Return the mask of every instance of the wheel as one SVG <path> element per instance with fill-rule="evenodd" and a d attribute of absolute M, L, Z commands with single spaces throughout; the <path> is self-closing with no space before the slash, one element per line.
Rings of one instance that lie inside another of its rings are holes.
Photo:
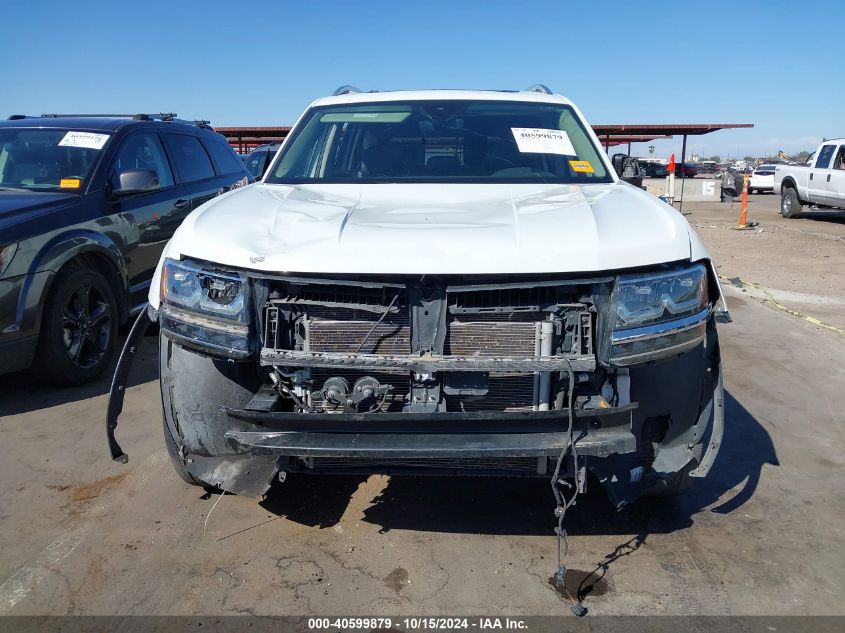
<path fill-rule="evenodd" d="M 793 218 L 800 217 L 802 208 L 802 204 L 795 189 L 790 187 L 786 189 L 782 192 L 781 211 L 782 216 L 786 218 Z"/>
<path fill-rule="evenodd" d="M 114 353 L 118 324 L 118 308 L 112 287 L 103 275 L 94 270 L 86 268 L 67 268 L 61 270 L 54 281 L 45 305 L 38 345 L 33 368 L 36 375 L 47 382 L 67 386 L 80 385 L 95 379 L 108 367 Z"/>
<path fill-rule="evenodd" d="M 165 445 L 172 464 L 174 469 L 180 478 L 185 482 L 193 486 L 206 487 L 208 486 L 192 476 L 185 468 L 185 466 L 179 455 L 179 450 L 167 424 L 166 419 L 163 419 L 163 432 L 165 440 Z"/>

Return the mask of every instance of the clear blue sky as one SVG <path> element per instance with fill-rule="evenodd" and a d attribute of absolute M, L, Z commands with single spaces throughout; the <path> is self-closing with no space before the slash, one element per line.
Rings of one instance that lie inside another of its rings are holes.
<path fill-rule="evenodd" d="M 630 1 L 562 1 L 462 2 L 458 0 L 275 2 L 157 2 L 0 0 L 3 23 L 0 51 L 0 115 L 65 111 L 173 111 L 190 118 L 207 118 L 217 125 L 290 125 L 310 101 L 348 83 L 365 90 L 440 87 L 521 88 L 538 81 L 575 100 L 592 123 L 639 122 L 754 122 L 754 130 L 726 131 L 690 140 L 689 150 L 725 156 L 808 149 L 823 137 L 845 136 L 845 1 L 671 2 Z M 680 142 L 660 142 L 656 156 L 679 150 Z M 643 144 L 634 153 L 648 153 Z"/>

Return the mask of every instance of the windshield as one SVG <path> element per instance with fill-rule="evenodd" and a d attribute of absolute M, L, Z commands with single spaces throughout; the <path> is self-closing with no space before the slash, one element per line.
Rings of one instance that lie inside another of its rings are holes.
<path fill-rule="evenodd" d="M 82 190 L 85 182 L 89 176 L 99 153 L 109 138 L 109 134 L 63 129 L 0 128 L 0 189 L 51 190 L 78 192 Z"/>
<path fill-rule="evenodd" d="M 265 182 L 293 184 L 312 183 L 375 183 L 390 182 L 431 183 L 461 182 L 476 183 L 520 183 L 524 182 L 577 183 L 613 182 L 598 151 L 571 106 L 554 104 L 496 101 L 441 100 L 377 103 L 316 107 L 307 112 L 284 146 Z"/>

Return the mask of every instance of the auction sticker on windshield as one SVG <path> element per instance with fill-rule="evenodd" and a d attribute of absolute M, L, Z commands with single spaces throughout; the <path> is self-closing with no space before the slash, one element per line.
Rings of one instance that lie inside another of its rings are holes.
<path fill-rule="evenodd" d="M 594 173 L 594 170 L 590 162 L 585 160 L 570 160 L 569 164 L 573 171 L 577 173 Z"/>
<path fill-rule="evenodd" d="M 575 150 L 567 133 L 562 130 L 534 128 L 511 128 L 519 150 L 523 153 L 533 153 L 554 154 L 576 156 Z"/>
<path fill-rule="evenodd" d="M 60 146 L 85 148 L 98 150 L 102 148 L 105 143 L 108 139 L 110 135 L 76 131 L 68 131 L 58 144 Z"/>

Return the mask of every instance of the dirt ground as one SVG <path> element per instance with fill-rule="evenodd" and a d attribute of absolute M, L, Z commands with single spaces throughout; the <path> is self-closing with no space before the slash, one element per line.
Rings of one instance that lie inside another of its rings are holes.
<path fill-rule="evenodd" d="M 752 297 L 778 301 L 791 310 L 804 314 L 845 331 L 845 211 L 829 211 L 808 210 L 802 218 L 786 219 L 779 214 L 779 199 L 771 194 L 756 194 L 749 197 L 748 222 L 756 224 L 749 230 L 737 230 L 741 203 L 686 203 L 681 210 L 706 244 L 717 264 L 720 274 L 726 278 L 740 277 L 742 281 L 758 285 L 744 288 Z"/>
<path fill-rule="evenodd" d="M 554 505 L 548 482 L 523 480 L 362 477 L 293 477 L 275 486 L 265 501 L 212 494 L 184 485 L 171 469 L 163 444 L 153 337 L 146 338 L 135 368 L 118 435 L 131 460 L 124 466 L 108 459 L 104 423 L 108 378 L 81 389 L 59 390 L 33 386 L 24 375 L 0 376 L 0 614 L 568 614 L 568 604 L 547 583 L 555 570 Z M 776 308 L 761 290 L 728 286 L 733 324 L 720 326 L 726 386 L 726 441 L 710 476 L 675 501 L 643 501 L 620 513 L 613 511 L 597 487 L 580 499 L 568 517 L 571 568 L 594 573 L 584 605 L 594 614 L 845 614 L 845 457 L 845 416 L 843 408 L 845 337 Z M 765 287 L 793 310 L 843 328 L 845 215 L 830 214 L 801 220 L 782 220 L 773 196 L 753 196 L 749 217 L 762 231 L 731 231 L 739 206 L 690 204 L 684 208 L 719 263 L 721 274 Z"/>

